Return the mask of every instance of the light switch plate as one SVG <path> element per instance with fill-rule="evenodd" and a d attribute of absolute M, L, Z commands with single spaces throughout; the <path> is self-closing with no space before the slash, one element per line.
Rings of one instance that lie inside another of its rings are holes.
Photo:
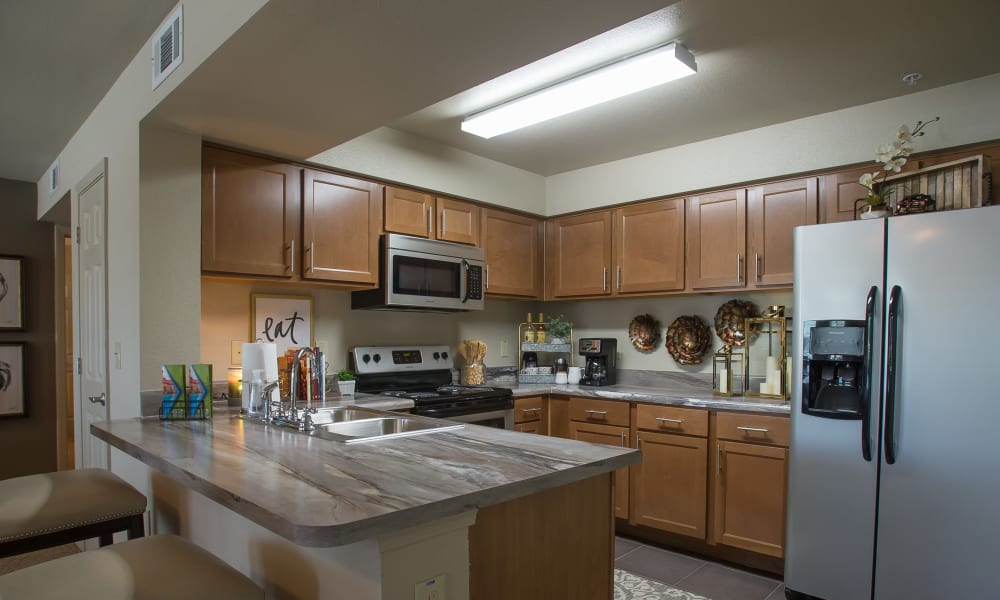
<path fill-rule="evenodd" d="M 242 364 L 242 349 L 243 341 L 239 340 L 232 340 L 231 343 L 231 365 L 238 366 Z"/>
<path fill-rule="evenodd" d="M 442 574 L 418 583 L 415 585 L 414 600 L 446 600 L 446 596 L 445 591 L 447 576 Z"/>
<path fill-rule="evenodd" d="M 500 357 L 509 357 L 510 353 L 509 346 L 509 340 L 503 338 L 500 345 Z"/>

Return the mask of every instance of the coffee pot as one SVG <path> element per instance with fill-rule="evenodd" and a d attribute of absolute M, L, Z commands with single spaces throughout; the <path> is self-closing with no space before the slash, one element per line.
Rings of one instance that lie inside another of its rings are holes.
<path fill-rule="evenodd" d="M 584 356 L 586 360 L 583 375 L 579 383 L 583 385 L 593 386 L 614 385 L 616 381 L 616 368 L 617 340 L 613 338 L 581 338 L 579 346 L 579 353 Z"/>

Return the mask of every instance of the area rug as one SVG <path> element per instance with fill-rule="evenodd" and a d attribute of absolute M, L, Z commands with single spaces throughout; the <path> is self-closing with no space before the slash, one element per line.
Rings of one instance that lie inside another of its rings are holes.
<path fill-rule="evenodd" d="M 708 600 L 707 598 L 677 589 L 659 582 L 653 581 L 626 571 L 615 569 L 614 574 L 614 595 L 613 600 L 662 600 L 666 599 L 677 600 Z"/>

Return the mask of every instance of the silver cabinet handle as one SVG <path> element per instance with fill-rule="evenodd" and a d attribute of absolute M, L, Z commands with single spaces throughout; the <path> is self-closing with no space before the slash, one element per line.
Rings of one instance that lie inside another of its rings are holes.
<path fill-rule="evenodd" d="M 294 274 L 295 270 L 295 263 L 294 259 L 295 253 L 294 254 L 295 241 L 293 238 L 288 245 L 290 258 L 290 267 L 288 267 L 289 273 Z"/>
<path fill-rule="evenodd" d="M 621 432 L 621 447 L 626 447 L 626 434 L 625 432 Z"/>
<path fill-rule="evenodd" d="M 95 404 L 99 404 L 106 407 L 106 393 L 102 392 L 100 396 L 92 396 L 88 397 L 89 401 Z"/>
<path fill-rule="evenodd" d="M 717 472 L 717 474 L 721 472 L 721 445 L 717 443 L 716 474 Z"/>
<path fill-rule="evenodd" d="M 607 291 L 607 271 L 608 271 L 607 267 L 603 267 L 603 276 L 602 287 L 603 291 Z"/>
<path fill-rule="evenodd" d="M 445 233 L 446 229 L 446 214 L 444 210 L 442 210 L 441 213 L 441 223 L 440 232 L 438 232 L 442 235 Z"/>
<path fill-rule="evenodd" d="M 621 280 L 621 267 L 619 264 L 616 268 L 616 286 L 619 291 L 622 289 Z"/>
<path fill-rule="evenodd" d="M 432 237 L 433 217 L 433 210 L 429 205 L 427 215 L 428 215 L 427 220 L 427 227 L 428 237 Z"/>
<path fill-rule="evenodd" d="M 534 407 L 536 408 L 524 408 L 523 407 L 522 412 L 526 413 L 533 412 L 540 412 L 542 409 L 538 407 Z"/>
<path fill-rule="evenodd" d="M 746 432 L 752 432 L 767 433 L 770 431 L 766 428 L 759 428 L 743 426 L 737 426 L 737 429 Z"/>
<path fill-rule="evenodd" d="M 588 409 L 583 410 L 586 414 L 597 415 L 607 415 L 607 411 L 603 411 Z"/>
<path fill-rule="evenodd" d="M 656 417 L 655 420 L 661 422 L 671 423 L 678 424 L 682 424 L 684 420 L 680 419 L 677 419 L 660 417 Z"/>
<path fill-rule="evenodd" d="M 641 442 L 640 435 L 638 434 L 636 434 L 636 447 L 637 449 L 641 449 Z"/>
<path fill-rule="evenodd" d="M 311 272 L 315 270 L 314 249 L 314 242 L 311 242 L 308 249 L 309 254 L 310 258 L 310 264 L 308 270 Z"/>
<path fill-rule="evenodd" d="M 755 250 L 754 254 L 755 264 L 755 278 L 758 283 L 761 279 L 760 270 L 760 257 L 759 253 Z"/>
<path fill-rule="evenodd" d="M 485 271 L 485 285 L 486 289 L 489 289 L 489 265 L 486 265 L 484 269 Z"/>
<path fill-rule="evenodd" d="M 738 282 L 743 282 L 743 259 L 742 254 L 738 254 L 737 259 L 738 257 L 737 266 L 737 272 Z"/>

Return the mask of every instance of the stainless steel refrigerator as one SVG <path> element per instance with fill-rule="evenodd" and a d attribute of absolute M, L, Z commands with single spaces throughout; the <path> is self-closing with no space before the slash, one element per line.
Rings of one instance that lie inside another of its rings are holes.
<path fill-rule="evenodd" d="M 792 402 L 792 437 L 789 468 L 785 582 L 788 597 L 833 600 L 888 600 L 1000 598 L 1000 346 L 1000 206 L 804 227 L 795 230 L 794 348 L 795 368 Z"/>

